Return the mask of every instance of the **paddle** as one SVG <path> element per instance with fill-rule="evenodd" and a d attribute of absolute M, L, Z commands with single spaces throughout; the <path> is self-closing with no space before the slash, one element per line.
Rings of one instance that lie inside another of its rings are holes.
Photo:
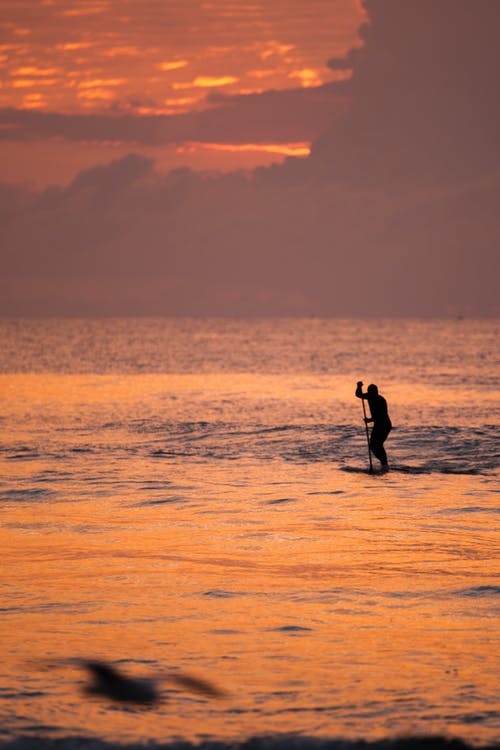
<path fill-rule="evenodd" d="M 362 405 L 363 409 L 364 421 L 368 448 L 369 464 L 370 466 L 369 473 L 372 474 L 374 473 L 373 469 L 372 460 L 369 437 L 368 425 L 366 421 L 366 415 L 365 402 L 363 398 L 361 398 Z M 362 382 L 357 384 L 362 388 Z"/>

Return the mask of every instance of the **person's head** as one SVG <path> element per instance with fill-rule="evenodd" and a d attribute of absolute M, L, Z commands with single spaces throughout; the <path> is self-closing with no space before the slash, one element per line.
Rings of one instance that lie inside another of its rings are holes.
<path fill-rule="evenodd" d="M 378 394 L 378 387 L 374 384 L 370 384 L 367 389 L 368 395 L 373 396 L 379 395 Z"/>

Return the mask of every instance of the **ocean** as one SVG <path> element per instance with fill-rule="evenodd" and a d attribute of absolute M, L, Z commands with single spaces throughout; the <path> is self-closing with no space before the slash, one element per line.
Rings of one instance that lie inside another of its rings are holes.
<path fill-rule="evenodd" d="M 496 319 L 144 319 L 0 321 L 0 540 L 2 559 L 0 586 L 0 745 L 29 737 L 69 748 L 75 736 L 101 743 L 241 742 L 251 737 L 338 738 L 349 743 L 434 734 L 479 746 L 499 742 L 499 547 L 498 460 L 500 320 Z M 162 699 L 152 707 L 123 704 L 85 693 L 87 659 L 100 660 L 128 675 L 157 679 Z M 357 380 L 376 383 L 387 402 L 394 427 L 386 443 L 390 472 L 370 475 L 361 401 L 353 396 Z M 186 689 L 170 676 L 187 675 L 214 683 L 225 695 L 217 699 Z"/>

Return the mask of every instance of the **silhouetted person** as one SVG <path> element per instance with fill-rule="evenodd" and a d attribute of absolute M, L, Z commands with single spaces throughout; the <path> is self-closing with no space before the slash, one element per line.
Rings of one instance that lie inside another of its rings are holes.
<path fill-rule="evenodd" d="M 369 405 L 371 417 L 365 419 L 367 424 L 373 421 L 373 426 L 370 438 L 370 450 L 381 463 L 384 470 L 388 469 L 387 455 L 383 445 L 392 428 L 392 424 L 388 414 L 387 403 L 384 397 L 378 393 L 378 387 L 373 384 L 369 385 L 365 394 L 362 390 L 363 383 L 359 380 L 355 393 L 356 397 L 367 400 Z"/>

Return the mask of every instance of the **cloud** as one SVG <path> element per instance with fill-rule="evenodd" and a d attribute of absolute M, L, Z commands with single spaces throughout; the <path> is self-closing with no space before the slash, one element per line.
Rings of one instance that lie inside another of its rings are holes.
<path fill-rule="evenodd" d="M 88 169 L 82 170 L 70 184 L 66 192 L 68 196 L 84 190 L 90 190 L 98 194 L 113 194 L 118 191 L 122 191 L 141 179 L 151 174 L 153 169 L 153 160 L 131 154 L 121 159 L 104 166 L 96 166 Z M 49 190 L 45 195 L 64 195 L 58 191 Z"/>
<path fill-rule="evenodd" d="M 245 93 L 261 91 L 261 82 L 251 75 L 252 71 L 265 69 L 271 77 L 266 80 L 266 88 L 282 89 L 299 83 L 288 78 L 291 69 L 318 71 L 314 84 L 335 78 L 323 65 L 329 54 L 341 54 L 354 43 L 361 16 L 354 0 L 337 0 L 329 3 L 322 0 L 311 0 L 306 5 L 288 0 L 275 0 L 271 3 L 201 3 L 197 0 L 154 0 L 97 2 L 58 0 L 53 4 L 44 4 L 37 0 L 24 0 L 6 5 L 5 41 L 14 43 L 0 46 L 5 59 L 1 106 L 24 107 L 23 93 L 10 85 L 10 70 L 20 68 L 61 69 L 65 72 L 55 84 L 43 91 L 48 112 L 103 112 L 105 102 L 88 100 L 82 102 L 78 95 L 78 82 L 86 78 L 126 80 L 112 89 L 116 108 L 139 95 L 155 101 L 157 114 L 170 114 L 161 106 L 165 98 L 183 98 L 186 91 L 196 97 L 199 108 L 204 93 L 210 88 L 223 86 L 226 92 Z M 30 30 L 29 36 L 15 39 L 13 29 L 21 25 Z M 34 93 L 38 92 L 37 81 L 43 76 L 25 74 Z"/>
<path fill-rule="evenodd" d="M 454 311 L 481 314 L 498 312 L 497 272 L 499 180 L 487 179 L 456 190 L 388 192 L 368 188 L 348 191 L 335 185 L 285 176 L 281 170 L 260 170 L 252 174 L 205 175 L 187 170 L 175 170 L 166 175 L 156 173 L 150 160 L 133 156 L 82 173 L 67 187 L 35 192 L 6 193 L 1 244 L 2 254 L 1 314 L 188 315 L 270 314 L 365 315 L 439 315 Z"/>
<path fill-rule="evenodd" d="M 216 92 L 207 97 L 207 108 L 202 111 L 182 114 L 138 116 L 126 113 L 96 114 L 66 114 L 9 109 L 0 109 L 0 139 L 30 140 L 36 138 L 62 138 L 73 141 L 116 141 L 148 145 L 154 145 L 192 141 L 207 142 L 252 143 L 292 142 L 307 141 L 315 137 L 340 114 L 345 106 L 345 97 L 332 84 L 314 88 L 271 91 L 257 94 L 226 96 Z M 91 81 L 92 86 L 107 82 Z"/>
<path fill-rule="evenodd" d="M 233 76 L 220 76 L 216 77 L 208 76 L 197 76 L 192 83 L 188 85 L 193 87 L 208 88 L 215 88 L 231 84 L 237 82 L 239 79 Z"/>
<path fill-rule="evenodd" d="M 68 187 L 34 191 L 2 187 L 1 237 L 3 280 L 0 287 L 1 314 L 199 314 L 438 315 L 450 313 L 498 314 L 498 268 L 500 179 L 499 114 L 496 80 L 500 50 L 497 40 L 500 4 L 489 0 L 365 0 L 370 22 L 363 31 L 364 47 L 350 56 L 354 76 L 347 82 L 277 97 L 272 92 L 257 98 L 211 95 L 210 109 L 193 119 L 150 120 L 142 138 L 165 138 L 169 127 L 201 129 L 207 142 L 215 141 L 214 133 L 245 141 L 268 137 L 277 116 L 282 135 L 297 131 L 278 110 L 284 102 L 287 117 L 294 108 L 301 128 L 314 128 L 314 97 L 329 96 L 335 112 L 323 134 L 315 140 L 311 156 L 245 174 L 202 174 L 185 169 L 159 175 L 152 162 L 137 154 L 81 173 Z M 130 133 L 145 126 L 143 121 L 111 116 L 100 125 Z M 67 128 L 70 122 L 39 119 L 33 112 L 33 130 Z M 350 96 L 350 106 L 340 118 L 337 111 L 339 92 Z M 71 120 L 72 132 L 88 132 L 91 121 Z M 251 113 L 260 112 L 262 120 L 248 122 Z"/>
<path fill-rule="evenodd" d="M 188 66 L 188 60 L 175 60 L 173 61 L 166 61 L 158 63 L 157 66 L 161 71 L 167 72 L 180 69 Z"/>
<path fill-rule="evenodd" d="M 329 66 L 336 70 L 346 65 L 354 70 L 350 83 L 351 107 L 344 117 L 321 136 L 313 146 L 311 164 L 313 170 L 321 163 L 334 170 L 341 180 L 384 181 L 438 178 L 452 180 L 497 169 L 500 165 L 500 110 L 497 75 L 500 65 L 498 30 L 500 23 L 500 4 L 494 0 L 384 0 L 364 0 L 369 20 L 360 30 L 363 46 L 352 51 L 344 61 L 330 60 Z"/>

